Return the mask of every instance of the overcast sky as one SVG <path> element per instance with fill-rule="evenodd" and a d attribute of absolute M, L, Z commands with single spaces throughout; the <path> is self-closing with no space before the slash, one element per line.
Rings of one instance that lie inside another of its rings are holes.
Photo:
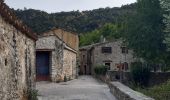
<path fill-rule="evenodd" d="M 136 0 L 5 0 L 6 3 L 12 8 L 19 9 L 17 8 L 23 9 L 24 7 L 29 8 L 37 9 L 39 10 L 43 10 L 49 12 L 49 13 L 54 12 L 69 11 L 78 10 L 82 11 L 83 10 L 90 10 L 99 8 L 112 7 L 120 7 L 122 5 L 128 4 L 136 2 Z"/>

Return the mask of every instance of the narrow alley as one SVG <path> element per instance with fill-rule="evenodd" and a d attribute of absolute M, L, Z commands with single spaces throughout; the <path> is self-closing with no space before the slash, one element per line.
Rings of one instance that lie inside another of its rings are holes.
<path fill-rule="evenodd" d="M 114 96 L 111 94 L 109 89 L 107 85 L 106 84 L 99 81 L 95 79 L 91 76 L 80 76 L 79 78 L 71 81 L 59 83 L 43 82 L 37 82 L 37 88 L 39 96 L 38 99 L 41 100 L 116 100 Z"/>

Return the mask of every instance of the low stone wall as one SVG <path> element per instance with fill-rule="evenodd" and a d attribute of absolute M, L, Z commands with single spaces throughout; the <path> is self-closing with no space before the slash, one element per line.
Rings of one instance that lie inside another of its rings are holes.
<path fill-rule="evenodd" d="M 113 71 L 109 71 L 107 74 L 110 80 L 113 81 L 118 81 L 122 80 L 120 81 L 127 85 L 130 84 L 132 84 L 128 82 L 132 82 L 132 78 L 131 77 L 130 72 L 125 72 Z M 165 82 L 170 79 L 170 72 L 151 72 L 150 79 L 148 85 L 149 86 L 158 85 Z"/>
<path fill-rule="evenodd" d="M 119 82 L 110 82 L 109 85 L 111 93 L 119 100 L 155 100 L 142 94 L 133 90 Z"/>

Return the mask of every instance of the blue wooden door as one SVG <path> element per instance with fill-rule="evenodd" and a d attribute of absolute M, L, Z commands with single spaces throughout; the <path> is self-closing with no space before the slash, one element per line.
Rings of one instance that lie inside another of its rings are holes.
<path fill-rule="evenodd" d="M 49 80 L 50 76 L 49 73 L 50 75 L 49 71 L 50 73 L 49 69 L 50 61 L 49 57 L 50 53 L 48 52 L 36 52 L 36 71 L 37 81 L 45 81 Z"/>

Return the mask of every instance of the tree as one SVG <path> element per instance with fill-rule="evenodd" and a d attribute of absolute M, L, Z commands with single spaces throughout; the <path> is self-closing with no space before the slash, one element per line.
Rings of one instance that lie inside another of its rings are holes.
<path fill-rule="evenodd" d="M 105 24 L 100 30 L 101 34 L 108 40 L 119 39 L 121 36 L 121 24 L 120 26 L 117 24 L 113 24 L 107 23 L 109 24 Z"/>
<path fill-rule="evenodd" d="M 136 55 L 136 56 L 144 58 L 146 62 L 153 63 L 160 61 L 161 56 L 162 56 L 165 49 L 165 47 L 163 43 L 164 35 L 162 28 L 163 28 L 162 19 L 163 18 L 162 13 L 162 9 L 161 9 L 159 0 L 137 0 L 137 9 L 136 14 L 135 14 L 130 17 L 128 17 L 128 21 L 126 23 L 126 31 L 125 38 L 129 46 L 129 47 L 133 49 Z"/>
<path fill-rule="evenodd" d="M 99 28 L 103 27 L 106 23 L 110 23 L 121 22 L 121 17 L 126 14 L 129 13 L 129 14 L 133 13 L 135 8 L 136 8 L 136 4 L 131 4 L 129 5 L 125 5 L 119 8 L 120 7 L 110 8 L 102 8 L 89 11 L 81 11 L 83 12 L 75 11 L 68 12 L 50 13 L 50 14 L 46 12 L 38 10 L 31 9 L 19 10 L 20 9 L 16 10 L 13 9 L 14 12 L 15 10 L 16 15 L 35 32 L 40 34 L 49 30 L 52 28 L 57 27 L 63 28 L 69 31 L 72 31 L 78 33 L 87 33 Z"/>
<path fill-rule="evenodd" d="M 111 41 L 112 40 L 121 38 L 122 32 L 122 25 L 108 23 L 106 24 L 102 27 L 102 28 L 94 30 L 94 31 L 86 33 L 87 34 L 80 35 L 80 46 L 89 45 L 93 43 L 95 43 L 102 42 L 101 37 L 104 37 L 107 41 Z"/>
<path fill-rule="evenodd" d="M 164 22 L 166 26 L 165 31 L 167 34 L 165 36 L 165 42 L 167 45 L 168 51 L 170 51 L 170 0 L 160 0 L 160 1 L 162 8 L 165 10 L 164 19 L 165 17 Z"/>
<path fill-rule="evenodd" d="M 90 45 L 90 44 L 99 42 L 100 40 L 101 33 L 97 30 L 94 30 L 94 31 L 87 33 L 83 35 L 84 34 L 80 35 L 80 46 Z"/>

